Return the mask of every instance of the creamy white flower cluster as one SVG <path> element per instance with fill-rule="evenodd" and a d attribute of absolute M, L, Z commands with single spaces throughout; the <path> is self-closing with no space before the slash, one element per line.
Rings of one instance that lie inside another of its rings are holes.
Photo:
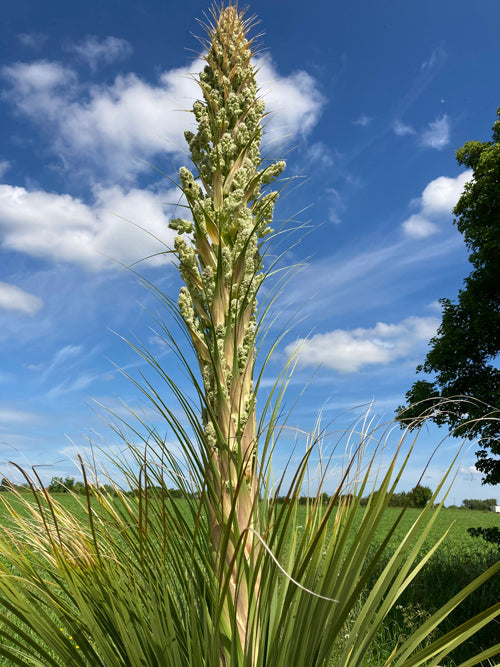
<path fill-rule="evenodd" d="M 256 307 L 257 292 L 262 280 L 262 259 L 259 249 L 260 239 L 269 234 L 277 192 L 263 192 L 263 188 L 280 175 L 286 164 L 281 161 L 263 167 L 260 152 L 265 104 L 259 97 L 253 66 L 251 45 L 246 36 L 246 23 L 235 7 L 224 8 L 211 30 L 206 65 L 198 80 L 204 98 L 193 105 L 193 112 L 197 122 L 197 133 L 185 132 L 195 170 L 180 169 L 180 184 L 191 212 L 193 222 L 177 218 L 169 223 L 176 230 L 175 249 L 184 283 L 179 296 L 180 312 L 190 331 L 202 374 L 208 409 L 204 417 L 206 432 L 212 446 L 227 446 L 235 451 L 255 408 L 252 381 L 255 349 Z"/>

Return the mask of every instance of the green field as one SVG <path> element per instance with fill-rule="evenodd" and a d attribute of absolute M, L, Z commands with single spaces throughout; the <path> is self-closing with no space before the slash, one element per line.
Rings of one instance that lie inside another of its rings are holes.
<path fill-rule="evenodd" d="M 498 560 L 499 548 L 479 538 L 473 538 L 466 532 L 469 527 L 492 527 L 500 525 L 500 517 L 490 512 L 480 512 L 463 509 L 442 509 L 438 514 L 430 535 L 423 547 L 422 555 L 449 529 L 447 536 L 437 552 L 400 598 L 399 603 L 390 613 L 379 635 L 367 667 L 382 665 L 398 641 L 428 617 L 474 578 Z M 476 591 L 445 621 L 442 631 L 448 631 L 498 601 L 500 594 L 500 579 L 497 575 Z M 498 622 L 485 628 L 454 653 L 453 660 L 444 664 L 448 665 L 459 664 L 487 646 L 498 631 Z M 409 528 L 419 515 L 419 509 L 407 509 L 388 546 L 387 551 L 379 566 L 379 573 L 389 558 L 394 548 L 408 532 Z M 388 508 L 380 525 L 373 544 L 375 550 L 394 524 L 402 511 L 397 508 Z M 57 500 L 73 514 L 85 520 L 85 497 L 73 497 L 68 494 L 56 494 Z M 298 523 L 299 538 L 306 518 L 306 506 L 298 506 Z M 11 522 L 6 508 L 0 503 L 0 521 L 4 527 Z M 4 499 L 10 501 L 15 508 L 23 506 L 14 494 L 1 494 Z M 353 536 L 366 510 L 362 508 L 358 511 L 353 529 Z M 177 506 L 183 507 L 183 501 L 176 501 Z"/>

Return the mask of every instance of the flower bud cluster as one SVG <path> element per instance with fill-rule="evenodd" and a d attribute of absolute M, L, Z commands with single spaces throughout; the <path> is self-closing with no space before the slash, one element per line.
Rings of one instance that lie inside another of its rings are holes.
<path fill-rule="evenodd" d="M 265 104 L 259 97 L 252 61 L 253 52 L 246 36 L 248 26 L 235 6 L 224 8 L 209 33 L 210 43 L 199 82 L 203 99 L 194 103 L 193 111 L 197 124 L 197 132 L 185 132 L 195 170 L 181 168 L 179 174 L 181 187 L 191 212 L 192 222 L 177 218 L 170 222 L 170 227 L 177 231 L 174 245 L 184 286 L 179 294 L 179 309 L 191 335 L 201 370 L 208 409 L 204 413 L 207 442 L 211 445 L 236 451 L 255 409 L 252 380 L 255 351 L 256 311 L 257 293 L 263 278 L 260 239 L 271 232 L 270 226 L 278 193 L 261 190 L 279 177 L 285 166 L 284 161 L 263 166 L 260 153 Z"/>

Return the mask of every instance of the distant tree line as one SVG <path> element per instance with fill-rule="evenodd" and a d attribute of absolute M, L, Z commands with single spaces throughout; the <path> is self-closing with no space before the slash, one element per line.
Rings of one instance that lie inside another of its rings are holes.
<path fill-rule="evenodd" d="M 389 507 L 406 507 L 421 508 L 425 507 L 432 497 L 433 492 L 429 487 L 417 485 L 411 491 L 394 493 L 389 500 Z M 56 494 L 61 493 L 86 494 L 84 483 L 68 476 L 64 478 L 60 476 L 54 476 L 46 488 L 47 492 Z M 491 507 L 497 505 L 497 498 L 483 499 L 464 499 L 461 506 L 451 505 L 448 509 L 465 509 L 477 511 L 489 511 Z M 169 488 L 158 485 L 150 485 L 147 490 L 149 494 L 164 495 L 172 499 L 182 499 L 186 494 L 178 488 Z M 29 490 L 29 483 L 17 484 L 3 476 L 0 482 L 0 492 L 5 492 L 17 490 Z M 299 506 L 317 502 L 317 496 L 302 495 L 299 499 Z M 113 484 L 104 484 L 99 486 L 100 492 L 104 491 L 111 495 L 115 495 L 117 491 Z M 335 496 L 334 505 L 352 500 L 352 494 L 344 494 Z M 319 502 L 324 505 L 329 504 L 333 497 L 323 491 L 319 496 Z M 273 502 L 282 503 L 287 502 L 288 498 L 284 496 L 277 496 Z M 135 489 L 121 491 L 127 495 L 137 495 L 139 491 Z M 366 506 L 370 499 L 370 495 L 361 499 L 361 506 Z M 375 497 L 381 492 L 375 491 L 371 498 Z M 90 485 L 89 489 L 95 488 Z"/>
<path fill-rule="evenodd" d="M 11 481 L 4 477 L 0 480 L 0 492 L 11 491 L 18 490 L 29 489 L 29 485 L 27 483 L 17 484 Z"/>
<path fill-rule="evenodd" d="M 409 492 L 403 492 L 392 495 L 389 501 L 389 506 L 394 507 L 405 507 L 407 506 L 420 508 L 424 507 L 428 503 L 432 496 L 432 490 L 428 487 L 418 485 Z M 332 496 L 323 491 L 319 496 L 320 497 L 303 495 L 299 499 L 299 505 L 311 504 L 319 501 L 321 504 L 326 505 L 332 501 Z M 340 503 L 348 502 L 353 498 L 352 494 L 333 495 L 333 501 L 336 506 Z M 273 502 L 282 503 L 286 502 L 288 498 L 284 496 L 277 496 Z M 370 497 L 366 497 L 361 500 L 361 506 L 367 506 Z M 375 491 L 372 497 L 373 499 L 380 491 Z"/>
<path fill-rule="evenodd" d="M 432 497 L 433 493 L 429 487 L 420 485 L 416 485 L 411 491 L 405 491 L 392 494 L 388 502 L 389 507 L 401 507 L 422 508 L 426 506 Z M 465 509 L 477 511 L 489 511 L 491 507 L 497 505 L 497 500 L 493 498 L 481 500 L 479 499 L 465 499 L 460 507 L 454 505 L 448 507 L 451 509 Z M 311 504 L 318 501 L 317 496 L 302 495 L 299 499 L 299 505 Z M 322 492 L 319 496 L 319 502 L 324 505 L 328 504 L 333 499 L 327 492 Z M 349 501 L 352 497 L 351 493 L 350 494 L 339 495 L 334 498 L 334 504 Z M 376 498 L 380 491 L 375 491 L 372 495 L 362 498 L 360 504 L 363 508 L 367 505 L 371 498 Z M 287 502 L 288 498 L 284 496 L 277 496 L 273 501 L 281 504 Z"/>
<path fill-rule="evenodd" d="M 84 495 L 87 491 L 84 483 L 71 477 L 54 476 L 45 490 L 51 494 L 55 494 L 70 493 L 78 495 Z M 186 497 L 186 494 L 178 488 L 170 488 L 160 486 L 148 485 L 147 492 L 152 495 L 164 495 L 171 499 L 178 499 Z M 19 491 L 26 491 L 30 489 L 30 485 L 27 483 L 18 484 L 4 477 L 0 480 L 0 492 Z M 117 495 L 117 488 L 111 484 L 101 484 L 98 488 L 100 492 L 105 492 L 110 495 Z M 138 495 L 139 489 L 121 490 L 126 495 L 133 496 Z M 91 493 L 97 490 L 96 486 L 91 485 L 87 486 Z"/>
<path fill-rule="evenodd" d="M 493 498 L 484 500 L 468 499 L 463 500 L 462 507 L 472 510 L 490 510 L 491 507 L 497 505 L 497 500 Z"/>

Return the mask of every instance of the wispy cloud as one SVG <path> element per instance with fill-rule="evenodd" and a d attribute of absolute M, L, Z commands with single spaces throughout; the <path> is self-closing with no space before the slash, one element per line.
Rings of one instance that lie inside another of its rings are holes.
<path fill-rule="evenodd" d="M 10 162 L 6 160 L 2 160 L 1 162 L 0 160 L 0 179 L 4 177 L 4 176 L 10 168 Z"/>
<path fill-rule="evenodd" d="M 363 127 L 367 127 L 373 121 L 373 117 L 369 116 L 365 114 L 361 114 L 356 120 L 352 121 L 353 126 L 354 125 L 358 125 Z"/>
<path fill-rule="evenodd" d="M 439 231 L 438 221 L 444 217 L 449 217 L 464 189 L 466 183 L 472 179 L 472 171 L 468 170 L 461 173 L 455 178 L 439 177 L 430 182 L 423 191 L 421 197 L 412 204 L 419 206 L 419 212 L 410 216 L 401 224 L 405 235 L 412 238 L 425 238 Z"/>
<path fill-rule="evenodd" d="M 338 225 L 341 221 L 341 215 L 345 210 L 346 206 L 340 193 L 337 189 L 331 187 L 326 189 L 327 196 L 328 202 L 328 221 Z"/>
<path fill-rule="evenodd" d="M 77 345 L 72 344 L 64 346 L 55 352 L 50 362 L 43 370 L 40 377 L 41 381 L 44 382 L 57 370 L 62 368 L 67 369 L 80 365 L 83 359 L 84 349 L 82 345 Z M 75 382 L 73 373 L 71 376 L 71 382 Z"/>
<path fill-rule="evenodd" d="M 32 32 L 28 33 L 22 33 L 17 35 L 19 41 L 23 46 L 37 50 L 42 48 L 48 39 L 48 35 L 38 32 Z"/>
<path fill-rule="evenodd" d="M 410 87 L 399 106 L 397 114 L 399 116 L 403 115 L 409 108 L 413 106 L 416 101 L 423 93 L 427 88 L 435 77 L 446 63 L 448 55 L 445 49 L 440 44 L 433 49 L 428 58 L 421 63 L 419 70 Z"/>
<path fill-rule="evenodd" d="M 421 72 L 429 72 L 434 70 L 442 66 L 447 59 L 447 54 L 445 50 L 442 45 L 439 45 L 433 49 L 428 59 L 427 59 L 421 63 Z"/>
<path fill-rule="evenodd" d="M 392 124 L 392 128 L 394 132 L 397 136 L 401 136 L 412 135 L 416 134 L 415 129 L 411 126 L 404 123 L 397 118 Z"/>
<path fill-rule="evenodd" d="M 43 307 L 43 301 L 38 297 L 23 290 L 17 286 L 1 282 L 0 283 L 0 309 L 18 311 L 30 315 L 34 315 Z"/>
<path fill-rule="evenodd" d="M 435 149 L 440 150 L 447 146 L 450 140 L 450 129 L 448 116 L 445 113 L 442 117 L 438 118 L 434 121 L 430 122 L 426 130 L 423 131 L 420 138 L 420 141 L 423 146 Z"/>
<path fill-rule="evenodd" d="M 359 328 L 351 330 L 338 329 L 322 334 L 317 334 L 308 339 L 300 339 L 287 346 L 285 351 L 289 355 L 297 352 L 299 365 L 316 366 L 322 365 L 342 373 L 354 373 L 368 365 L 387 364 L 399 358 L 406 357 L 418 347 L 429 340 L 435 333 L 440 321 L 432 317 L 410 317 L 396 324 L 379 322 L 372 328 Z"/>
<path fill-rule="evenodd" d="M 333 166 L 335 162 L 332 149 L 322 142 L 318 141 L 312 143 L 306 147 L 306 159 L 317 168 L 318 166 L 325 167 L 329 167 Z"/>
<path fill-rule="evenodd" d="M 0 404 L 0 424 L 23 424 L 27 422 L 33 422 L 41 418 L 40 416 L 26 411 L 14 409 L 9 407 L 1 406 Z"/>
<path fill-rule="evenodd" d="M 79 42 L 66 44 L 65 50 L 76 54 L 81 59 L 86 62 L 93 71 L 97 69 L 99 64 L 108 65 L 117 61 L 126 59 L 132 54 L 133 50 L 132 45 L 125 39 L 109 36 L 103 39 L 91 35 Z"/>
<path fill-rule="evenodd" d="M 369 237 L 361 248 L 356 244 L 336 250 L 333 244 L 331 252 L 303 267 L 290 282 L 283 297 L 283 312 L 295 319 L 298 315 L 305 323 L 300 327 L 306 327 L 309 322 L 316 329 L 333 319 L 357 317 L 360 312 L 371 312 L 380 318 L 376 313 L 391 313 L 400 304 L 414 298 L 415 293 L 414 286 L 418 283 L 428 285 L 434 278 L 434 270 L 440 271 L 452 261 L 456 252 L 462 250 L 463 242 L 458 234 L 443 234 L 431 243 L 415 244 L 414 238 L 398 233 L 391 237 Z"/>

